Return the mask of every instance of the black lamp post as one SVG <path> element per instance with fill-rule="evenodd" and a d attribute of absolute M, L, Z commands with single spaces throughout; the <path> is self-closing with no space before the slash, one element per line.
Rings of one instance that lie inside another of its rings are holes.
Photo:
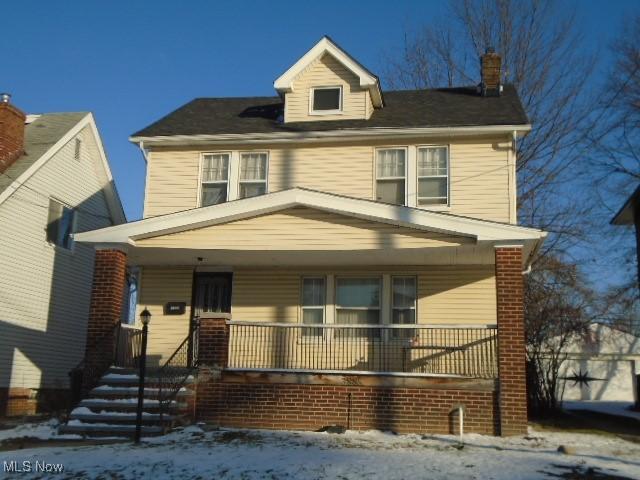
<path fill-rule="evenodd" d="M 148 329 L 148 325 L 151 318 L 151 314 L 146 307 L 145 308 L 140 315 L 141 322 L 143 326 L 142 329 L 141 354 L 139 364 L 139 382 L 138 397 L 136 421 L 135 439 L 134 440 L 136 444 L 140 442 L 142 425 L 142 419 L 145 383 L 146 357 Z"/>

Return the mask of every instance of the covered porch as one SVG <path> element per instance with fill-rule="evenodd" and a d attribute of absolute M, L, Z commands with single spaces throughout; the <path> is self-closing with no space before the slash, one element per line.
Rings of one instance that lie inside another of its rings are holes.
<path fill-rule="evenodd" d="M 189 353 L 181 356 L 214 374 L 206 377 L 201 412 L 204 417 L 220 418 L 219 391 L 254 390 L 248 385 L 269 385 L 269 399 L 294 385 L 372 386 L 395 389 L 404 386 L 477 391 L 490 406 L 502 379 L 518 378 L 516 417 L 522 419 L 524 386 L 524 345 L 522 335 L 522 273 L 545 234 L 532 229 L 296 189 L 170 215 L 78 235 L 76 240 L 95 243 L 100 253 L 117 251 L 123 268 L 139 272 L 138 314 L 145 307 L 152 313 L 147 364 L 160 367 L 175 360 L 178 348 Z M 516 382 L 508 381 L 498 390 L 505 396 Z"/>

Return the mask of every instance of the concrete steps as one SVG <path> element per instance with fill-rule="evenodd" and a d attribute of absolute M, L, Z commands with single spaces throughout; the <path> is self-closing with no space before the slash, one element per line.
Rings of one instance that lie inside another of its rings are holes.
<path fill-rule="evenodd" d="M 139 379 L 135 371 L 111 367 L 102 377 L 97 387 L 93 388 L 70 414 L 68 422 L 60 427 L 60 434 L 78 434 L 89 437 L 100 437 L 111 436 L 116 437 L 131 436 L 135 431 Z M 156 376 L 155 378 L 152 371 L 145 379 L 142 421 L 142 436 L 160 435 L 177 424 L 187 424 L 190 411 L 189 403 L 194 394 L 192 389 L 195 379 L 191 375 L 169 404 L 165 403 L 161 423 L 160 402 L 161 394 Z M 161 398 L 166 398 L 167 392 L 163 390 Z"/>

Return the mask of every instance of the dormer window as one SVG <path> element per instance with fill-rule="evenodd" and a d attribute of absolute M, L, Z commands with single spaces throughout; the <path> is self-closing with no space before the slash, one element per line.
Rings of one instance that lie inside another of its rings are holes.
<path fill-rule="evenodd" d="M 342 86 L 336 86 L 334 87 L 317 87 L 311 89 L 311 109 L 310 113 L 315 114 L 323 114 L 342 113 Z"/>

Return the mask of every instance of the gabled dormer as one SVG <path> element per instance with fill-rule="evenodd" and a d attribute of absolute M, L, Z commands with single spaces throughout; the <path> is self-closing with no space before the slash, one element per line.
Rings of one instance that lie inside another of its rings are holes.
<path fill-rule="evenodd" d="M 383 107 L 383 100 L 378 78 L 355 60 L 329 38 L 325 36 L 281 76 L 274 81 L 274 86 L 284 101 L 284 122 L 323 121 L 338 120 L 369 119 L 375 109 Z"/>

